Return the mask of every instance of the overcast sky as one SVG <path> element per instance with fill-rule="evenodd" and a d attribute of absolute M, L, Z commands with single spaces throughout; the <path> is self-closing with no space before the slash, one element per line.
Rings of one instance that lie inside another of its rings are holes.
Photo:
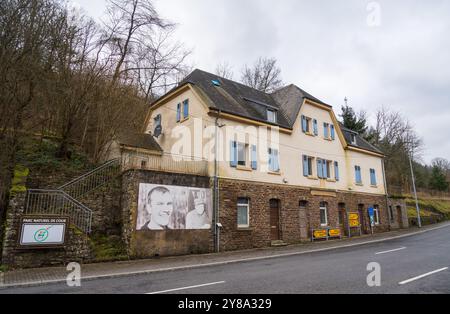
<path fill-rule="evenodd" d="M 228 0 L 224 1 L 192 0 L 155 0 L 155 5 L 162 16 L 178 24 L 176 37 L 194 51 L 190 61 L 197 68 L 213 72 L 218 63 L 226 61 L 235 69 L 235 79 L 239 79 L 243 64 L 254 62 L 259 56 L 274 57 L 278 60 L 284 82 L 293 83 L 333 106 L 338 114 L 346 96 L 350 105 L 358 110 L 363 109 L 373 117 L 375 110 L 383 105 L 393 110 L 402 112 L 414 125 L 425 143 L 424 161 L 429 162 L 436 157 L 450 158 L 450 63 L 450 0 L 408 0 L 384 1 L 349 0 L 342 1 L 322 0 L 310 1 L 288 0 L 271 1 L 267 0 Z M 97 19 L 102 17 L 105 7 L 105 0 L 72 0 L 80 5 L 90 15 Z"/>

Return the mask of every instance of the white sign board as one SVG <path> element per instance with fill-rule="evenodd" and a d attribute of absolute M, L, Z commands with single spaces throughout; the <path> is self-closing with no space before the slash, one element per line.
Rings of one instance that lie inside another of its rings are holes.
<path fill-rule="evenodd" d="M 21 233 L 20 244 L 22 246 L 59 246 L 64 245 L 65 241 L 66 228 L 67 224 L 67 219 L 65 218 L 58 219 L 40 218 L 28 218 L 23 220 Z"/>

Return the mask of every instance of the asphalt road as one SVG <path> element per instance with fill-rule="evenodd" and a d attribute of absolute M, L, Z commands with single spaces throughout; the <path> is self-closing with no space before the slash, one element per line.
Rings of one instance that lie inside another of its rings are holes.
<path fill-rule="evenodd" d="M 387 293 L 401 294 L 406 293 L 450 293 L 450 228 L 446 227 L 410 237 L 350 248 L 286 257 L 185 270 L 173 271 L 108 279 L 83 281 L 81 287 L 69 287 L 64 284 L 52 284 L 36 287 L 13 288 L 0 290 L 0 294 L 7 293 L 88 293 L 103 294 L 107 293 L 130 294 L 166 293 L 187 294 L 252 294 L 355 293 L 359 294 L 372 293 L 378 294 Z M 377 262 L 381 267 L 381 287 L 369 287 L 366 279 L 369 274 L 367 267 L 370 262 Z"/>

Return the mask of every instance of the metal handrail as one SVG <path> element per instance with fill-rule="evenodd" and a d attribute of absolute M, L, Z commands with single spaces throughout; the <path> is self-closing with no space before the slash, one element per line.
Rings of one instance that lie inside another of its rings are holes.
<path fill-rule="evenodd" d="M 58 188 L 74 198 L 78 198 L 102 186 L 112 179 L 116 175 L 120 172 L 121 160 L 119 159 L 113 159 L 104 164 L 97 168 L 63 185 Z"/>
<path fill-rule="evenodd" d="M 28 214 L 52 214 L 56 215 L 69 216 L 72 223 L 86 233 L 91 233 L 92 215 L 92 210 L 87 207 L 63 191 L 59 190 L 28 190 L 27 193 L 25 213 Z"/>

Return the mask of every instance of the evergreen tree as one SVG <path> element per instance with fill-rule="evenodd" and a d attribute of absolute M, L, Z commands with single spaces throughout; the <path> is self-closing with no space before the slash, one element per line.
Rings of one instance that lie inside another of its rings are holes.
<path fill-rule="evenodd" d="M 355 131 L 362 135 L 366 135 L 368 129 L 367 122 L 367 117 L 366 112 L 362 111 L 357 114 L 352 107 L 346 105 L 342 107 L 342 114 L 339 116 L 342 118 L 342 122 L 344 126 L 348 129 Z"/>
<path fill-rule="evenodd" d="M 447 191 L 449 188 L 449 182 L 447 182 L 446 174 L 445 173 L 439 166 L 435 165 L 432 168 L 430 180 L 429 184 L 431 189 L 433 189 L 441 191 Z"/>

